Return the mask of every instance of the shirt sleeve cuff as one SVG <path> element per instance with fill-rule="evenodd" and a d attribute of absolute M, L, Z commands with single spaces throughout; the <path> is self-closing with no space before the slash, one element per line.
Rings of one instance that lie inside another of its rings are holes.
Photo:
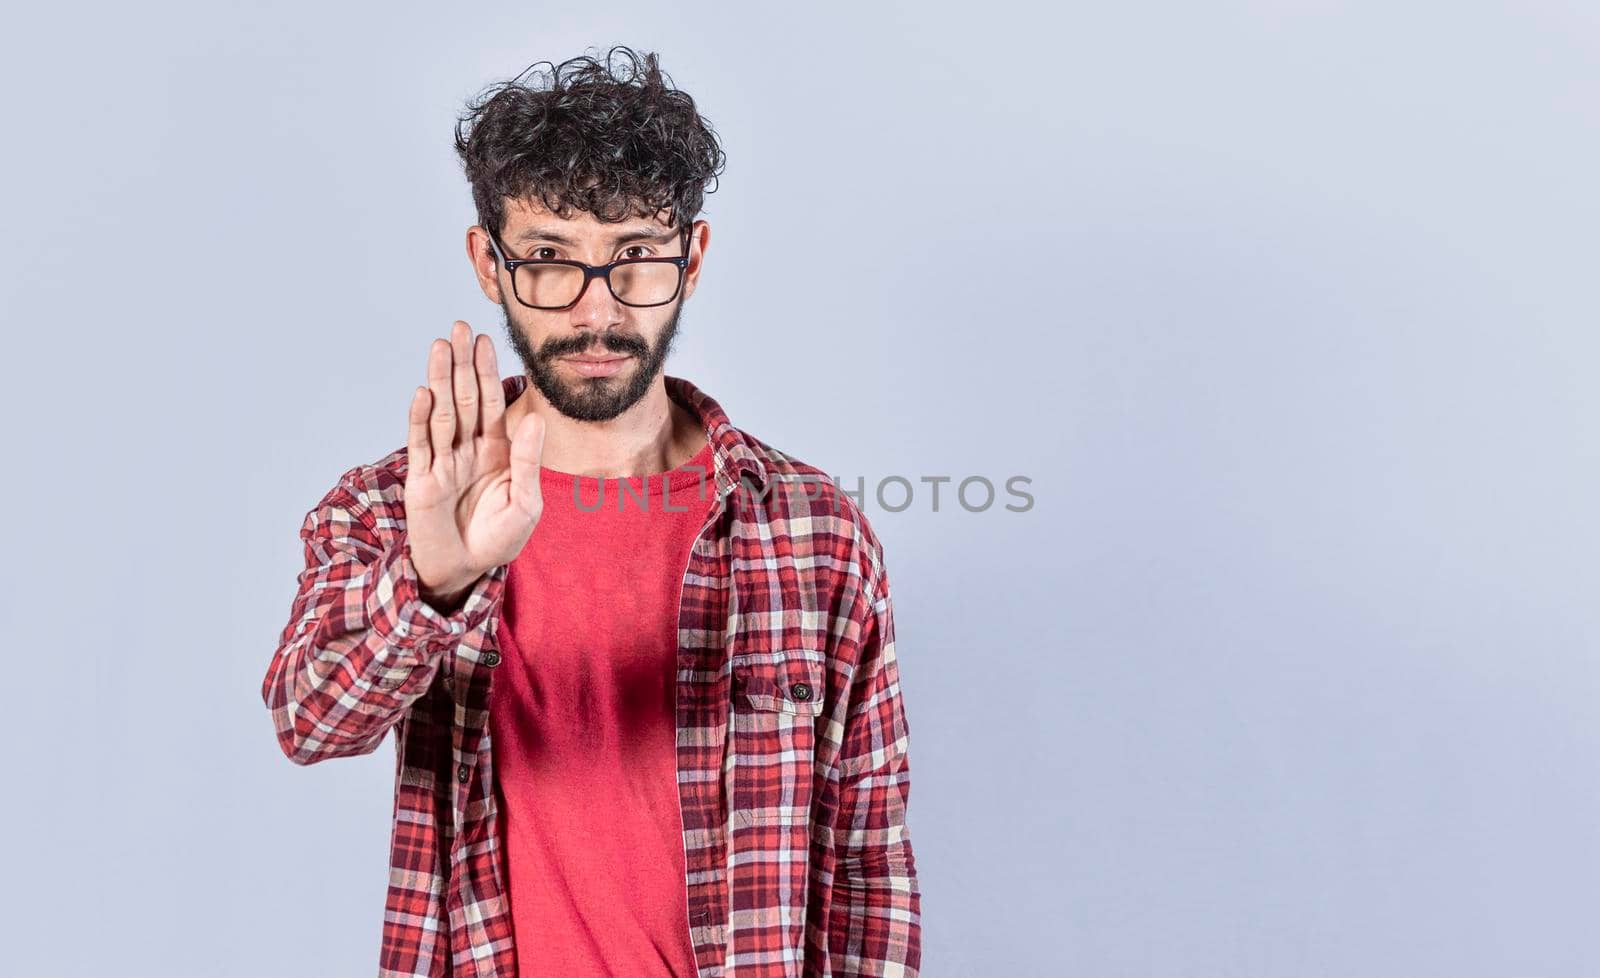
<path fill-rule="evenodd" d="M 374 566 L 366 597 L 367 618 L 384 644 L 404 648 L 415 648 L 452 644 L 482 623 L 503 595 L 505 569 L 502 565 L 483 575 L 474 584 L 460 608 L 447 616 L 433 607 L 421 597 L 420 582 L 411 556 L 408 534 L 402 533 Z"/>

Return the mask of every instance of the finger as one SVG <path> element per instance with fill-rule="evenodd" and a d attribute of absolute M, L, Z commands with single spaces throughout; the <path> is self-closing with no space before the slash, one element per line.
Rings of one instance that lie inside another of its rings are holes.
<path fill-rule="evenodd" d="M 477 379 L 473 365 L 471 328 L 464 322 L 459 320 L 454 323 L 451 337 L 452 359 L 452 377 L 457 418 L 456 427 L 456 444 L 461 445 L 469 444 L 478 433 L 479 415 L 479 396 Z"/>
<path fill-rule="evenodd" d="M 432 466 L 432 453 L 428 428 L 430 401 L 431 397 L 429 388 L 419 385 L 414 391 L 409 410 L 407 444 L 408 468 L 413 471 L 426 471 Z"/>
<path fill-rule="evenodd" d="M 532 512 L 541 501 L 539 475 L 545 432 L 545 424 L 538 414 L 529 411 L 519 423 L 511 446 L 510 467 L 512 484 L 511 491 L 513 500 L 527 512 Z"/>
<path fill-rule="evenodd" d="M 452 452 L 455 429 L 454 400 L 452 386 L 450 345 L 444 339 L 435 339 L 430 348 L 428 364 L 428 385 L 431 395 L 430 429 L 433 450 L 436 455 L 447 455 Z"/>
<path fill-rule="evenodd" d="M 488 334 L 480 334 L 474 342 L 474 359 L 482 401 L 482 433 L 491 438 L 502 440 L 506 439 L 504 388 L 499 376 L 494 344 Z"/>

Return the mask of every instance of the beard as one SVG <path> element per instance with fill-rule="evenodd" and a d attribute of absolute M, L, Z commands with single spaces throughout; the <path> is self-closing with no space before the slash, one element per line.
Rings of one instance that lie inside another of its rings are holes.
<path fill-rule="evenodd" d="M 639 336 L 614 332 L 594 333 L 589 331 L 552 337 L 534 351 L 524 332 L 512 320 L 508 303 L 501 302 L 508 341 L 523 363 L 525 374 L 553 408 L 571 419 L 582 421 L 609 421 L 619 416 L 643 398 L 662 369 L 676 337 L 683 304 L 681 295 L 654 346 Z M 577 377 L 569 382 L 559 374 L 558 358 L 576 355 L 595 355 L 606 352 L 632 357 L 617 374 L 605 377 Z"/>

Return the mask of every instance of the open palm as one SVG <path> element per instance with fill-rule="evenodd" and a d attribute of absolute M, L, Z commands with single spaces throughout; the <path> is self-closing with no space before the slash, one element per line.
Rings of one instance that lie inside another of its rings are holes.
<path fill-rule="evenodd" d="M 487 334 L 474 335 L 466 322 L 455 321 L 449 342 L 436 338 L 429 350 L 426 387 L 417 387 L 409 410 L 408 465 L 404 494 L 406 525 L 414 565 L 425 597 L 446 604 L 466 591 L 486 572 L 515 558 L 529 539 L 542 511 L 539 472 L 545 425 L 535 412 L 527 412 L 509 438 L 506 428 L 504 394 L 492 341 Z"/>

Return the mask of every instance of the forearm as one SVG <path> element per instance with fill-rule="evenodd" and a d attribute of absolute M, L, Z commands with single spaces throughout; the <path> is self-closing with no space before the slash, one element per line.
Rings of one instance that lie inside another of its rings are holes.
<path fill-rule="evenodd" d="M 829 923 L 831 968 L 836 978 L 917 978 L 921 959 L 920 892 L 910 835 L 904 821 L 905 804 L 909 791 L 909 772 L 902 752 L 883 772 L 871 774 L 852 787 L 835 836 L 837 858 Z"/>
<path fill-rule="evenodd" d="M 308 516 L 301 535 L 306 540 L 307 563 L 291 613 L 262 685 L 262 696 L 273 715 L 278 738 L 286 755 L 299 764 L 370 752 L 429 685 L 445 652 L 488 611 L 500 593 L 501 581 L 487 574 L 466 590 L 444 597 L 449 612 L 433 606 L 420 588 L 404 532 L 380 534 L 366 524 L 358 502 L 348 493 L 333 493 Z"/>

